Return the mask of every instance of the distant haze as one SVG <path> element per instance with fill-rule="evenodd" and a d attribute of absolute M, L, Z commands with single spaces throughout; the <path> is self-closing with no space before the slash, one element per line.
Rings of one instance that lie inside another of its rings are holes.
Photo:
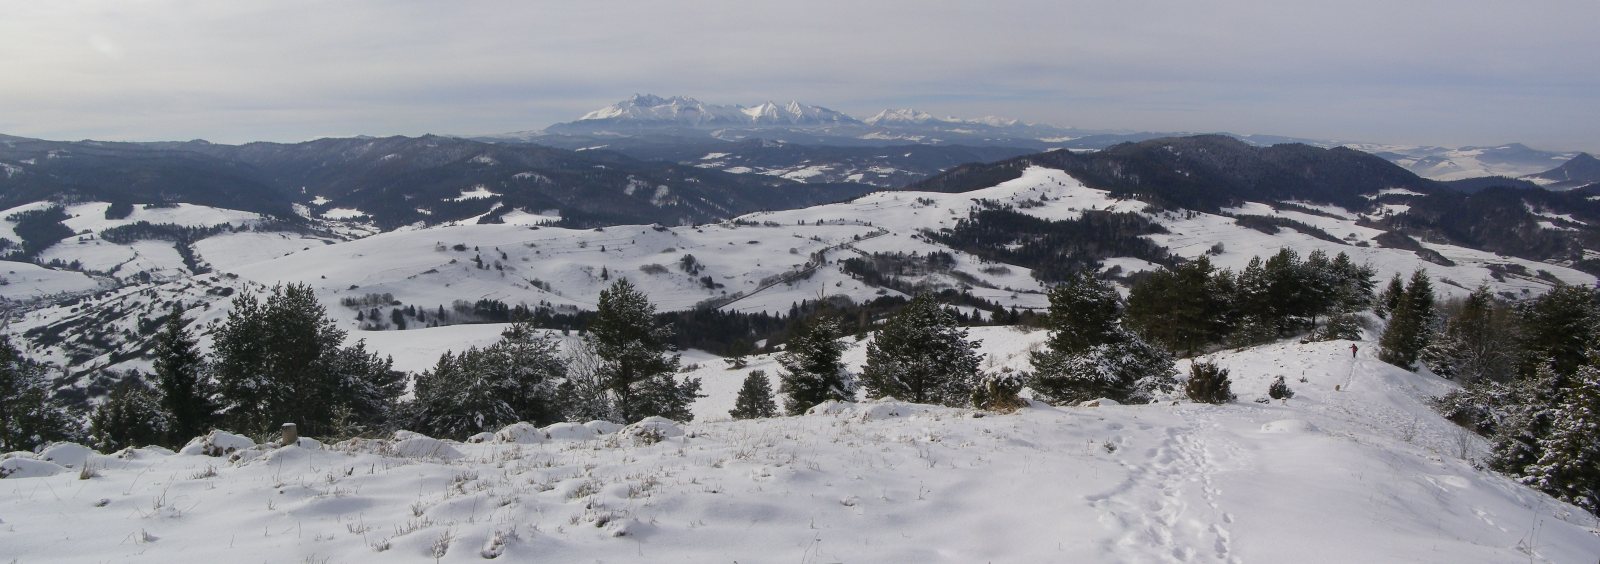
<path fill-rule="evenodd" d="M 690 96 L 715 103 L 806 102 L 865 117 L 888 107 L 912 107 L 938 115 L 997 115 L 1083 128 L 1258 133 L 1359 141 L 1452 145 L 1522 142 L 1548 149 L 1600 150 L 1600 1 L 1542 1 L 1146 2 L 837 2 L 374 2 L 187 2 L 152 0 L 123 2 L 11 2 L 0 20 L 0 133 L 56 139 L 278 141 L 353 135 L 477 134 L 543 128 L 641 92 Z"/>

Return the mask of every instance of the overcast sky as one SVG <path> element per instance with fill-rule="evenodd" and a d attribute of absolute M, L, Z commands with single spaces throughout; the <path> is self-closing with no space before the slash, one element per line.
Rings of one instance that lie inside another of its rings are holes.
<path fill-rule="evenodd" d="M 1078 127 L 1167 131 L 1225 131 L 1395 143 L 1463 145 L 1522 141 L 1539 148 L 1600 151 L 1600 1 L 1254 1 L 938 2 L 821 1 L 301 2 L 48 1 L 7 3 L 0 11 L 0 133 L 55 139 L 277 141 L 356 135 L 478 134 L 543 128 L 638 93 L 692 96 L 714 104 L 798 100 L 865 117 L 885 107 L 913 107 L 941 115 L 997 115 Z"/>

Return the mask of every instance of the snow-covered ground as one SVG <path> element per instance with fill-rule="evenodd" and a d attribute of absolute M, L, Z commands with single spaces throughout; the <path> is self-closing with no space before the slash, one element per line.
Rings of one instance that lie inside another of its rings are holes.
<path fill-rule="evenodd" d="M 256 561 L 283 562 L 466 562 L 498 557 L 508 561 L 687 562 L 1592 562 L 1600 550 L 1595 517 L 1471 465 L 1484 446 L 1432 413 L 1421 401 L 1452 384 L 1390 367 L 1369 357 L 1370 341 L 1354 359 L 1343 341 L 1311 344 L 1281 343 L 1212 358 L 1232 370 L 1239 403 L 1217 406 L 1168 401 L 1149 406 L 1032 407 L 1010 415 L 886 402 L 823 406 L 810 415 L 751 421 L 713 420 L 732 400 L 725 396 L 696 406 L 701 421 L 681 426 L 658 421 L 612 433 L 606 424 L 513 430 L 521 442 L 449 443 L 402 434 L 402 440 L 247 451 L 236 460 L 147 449 L 101 457 L 63 446 L 46 452 L 68 468 L 21 457 L 3 463 L 35 477 L 0 480 L 0 548 L 15 561 L 89 562 Z M 1005 367 L 1025 368 L 1025 349 L 1039 337 L 1004 327 L 974 330 Z M 1297 395 L 1287 402 L 1252 403 L 1277 374 L 1288 375 Z M 714 395 L 729 396 L 732 388 L 708 385 Z M 95 477 L 78 479 L 85 460 Z"/>
<path fill-rule="evenodd" d="M 4 284 L 0 284 L 0 298 L 7 300 L 27 300 L 61 294 L 71 294 L 99 289 L 100 284 L 88 276 L 78 272 L 45 268 L 34 264 L 11 261 L 0 261 L 0 280 L 4 280 Z"/>
<path fill-rule="evenodd" d="M 662 310 L 689 309 L 712 301 L 725 310 L 782 314 L 799 302 L 840 295 L 861 302 L 901 292 L 869 285 L 843 272 L 840 261 L 873 253 L 951 253 L 954 270 L 906 279 L 936 288 L 956 288 L 1007 307 L 1038 309 L 1046 306 L 1045 287 L 1026 267 L 995 264 L 927 240 L 922 230 L 953 227 L 985 199 L 1048 220 L 1074 219 L 1091 209 L 1144 214 L 1169 232 L 1148 237 L 1186 259 L 1209 255 L 1216 266 L 1241 270 L 1253 256 L 1266 257 L 1287 246 L 1305 255 L 1318 248 L 1332 255 L 1341 252 L 1375 268 L 1380 281 L 1426 267 L 1442 296 L 1460 296 L 1483 282 L 1502 295 L 1535 295 L 1550 286 L 1549 276 L 1572 284 L 1593 284 L 1596 277 L 1567 267 L 1434 243 L 1422 244 L 1456 264 L 1449 267 L 1429 262 L 1411 251 L 1377 246 L 1378 230 L 1358 225 L 1362 212 L 1326 205 L 1306 205 L 1317 213 L 1248 202 L 1227 213 L 1284 217 L 1313 226 L 1343 241 L 1328 241 L 1286 227 L 1271 235 L 1242 226 L 1224 214 L 1158 212 L 1135 200 L 1116 199 L 1057 170 L 1032 166 L 1014 180 L 967 193 L 879 192 L 846 202 L 785 211 L 755 213 L 725 223 L 694 226 L 622 226 L 578 230 L 536 225 L 560 217 L 556 210 L 510 210 L 504 214 L 507 224 L 434 226 L 370 235 L 358 230 L 327 237 L 282 233 L 226 232 L 195 243 L 196 254 L 217 273 L 190 277 L 172 243 L 154 240 L 119 246 L 97 239 L 73 237 L 47 250 L 43 256 L 110 272 L 125 281 L 144 271 L 169 284 L 141 288 L 163 301 L 182 300 L 190 309 L 189 318 L 209 322 L 222 318 L 228 306 L 228 291 L 292 282 L 310 284 L 335 320 L 350 331 L 360 327 L 355 310 L 339 305 L 343 298 L 388 293 L 405 306 L 429 310 L 482 300 L 590 309 L 609 280 L 628 277 Z M 92 311 L 152 298 L 130 298 L 119 292 L 78 307 L 41 308 L 14 322 L 15 332 L 57 323 Z M 115 335 L 137 330 L 139 318 L 149 310 L 78 326 L 70 331 L 98 331 L 125 350 L 133 348 Z M 1103 264 L 1125 274 L 1158 266 L 1131 257 L 1112 257 Z M 68 349 L 53 344 L 27 352 L 40 360 L 66 362 Z M 435 341 L 434 349 L 459 350 L 477 341 Z M 221 222 L 229 210 L 216 210 L 189 221 Z M 127 358 L 102 354 L 93 363 Z M 396 348 L 396 358 L 412 354 L 410 348 Z M 89 217 L 98 209 L 85 208 L 78 216 Z M 683 267 L 690 254 L 695 258 L 693 269 Z M 141 365 L 119 360 L 122 369 Z"/>

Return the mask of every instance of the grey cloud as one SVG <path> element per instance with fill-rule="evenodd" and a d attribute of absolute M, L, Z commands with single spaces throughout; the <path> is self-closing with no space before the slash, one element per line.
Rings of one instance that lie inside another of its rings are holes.
<path fill-rule="evenodd" d="M 635 93 L 682 94 L 728 104 L 797 99 L 865 116 L 885 106 L 915 105 L 937 114 L 995 114 L 1085 127 L 1201 131 L 1225 130 L 1382 141 L 1458 144 L 1519 140 L 1555 148 L 1600 149 L 1597 95 L 1600 42 L 1589 28 L 1600 19 L 1600 4 L 1589 0 L 1513 3 L 1491 1 L 1302 3 L 1298 2 L 728 2 L 184 2 L 157 0 L 148 2 L 44 2 L 13 6 L 0 24 L 0 132 L 58 138 L 293 140 L 323 135 L 495 132 L 543 127 Z"/>

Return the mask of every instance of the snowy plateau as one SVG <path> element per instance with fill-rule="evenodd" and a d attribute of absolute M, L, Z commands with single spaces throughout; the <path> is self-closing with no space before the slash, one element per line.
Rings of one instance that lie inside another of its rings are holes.
<path fill-rule="evenodd" d="M 771 355 L 752 355 L 742 370 L 705 351 L 683 351 L 687 374 L 705 383 L 691 423 L 516 425 L 462 444 L 401 432 L 388 439 L 323 444 L 307 439 L 281 449 L 218 432 L 175 452 L 150 447 L 100 455 L 68 443 L 0 460 L 0 562 L 475 562 L 491 559 L 519 562 L 1594 562 L 1600 553 L 1600 522 L 1591 514 L 1476 466 L 1487 445 L 1436 414 L 1426 402 L 1458 385 L 1376 361 L 1377 335 L 1369 329 L 1352 358 L 1349 341 L 1283 342 L 1207 356 L 1230 372 L 1239 402 L 1214 407 L 1171 396 L 1151 405 L 1031 406 L 1006 414 L 885 401 L 821 405 L 802 416 L 732 421 L 727 413 L 748 370 L 779 371 Z M 994 264 L 931 241 L 921 230 L 953 226 L 984 200 L 1044 219 L 1072 219 L 1092 209 L 1142 214 L 1167 231 L 1148 237 L 1174 253 L 1235 269 L 1284 247 L 1342 253 L 1374 267 L 1379 281 L 1426 266 L 1442 296 L 1461 296 L 1480 284 L 1510 295 L 1537 295 L 1553 283 L 1594 284 L 1596 277 L 1575 269 L 1449 245 L 1420 242 L 1432 262 L 1412 250 L 1380 246 L 1364 212 L 1317 204 L 1243 204 L 1229 213 L 1279 216 L 1336 236 L 1333 241 L 1287 228 L 1268 235 L 1224 214 L 1162 211 L 1085 186 L 1063 171 L 1032 166 L 1012 181 L 966 193 L 888 191 L 836 204 L 753 214 L 718 224 L 567 229 L 527 222 L 400 229 L 372 235 L 329 222 L 318 232 L 225 230 L 192 243 L 194 259 L 212 271 L 194 275 L 171 242 L 113 243 L 79 233 L 47 248 L 43 257 L 93 266 L 96 275 L 7 262 L 0 293 L 27 306 L 7 330 L 15 335 L 34 330 L 61 338 L 26 350 L 30 356 L 73 371 L 146 368 L 139 325 L 180 301 L 204 349 L 235 293 L 285 283 L 309 284 L 340 327 L 411 372 L 426 369 L 445 351 L 494 342 L 502 325 L 459 325 L 395 331 L 366 331 L 343 299 L 388 293 L 395 302 L 429 308 L 477 298 L 592 310 L 606 277 L 628 277 L 664 311 L 710 304 L 732 311 L 783 313 L 802 300 L 841 295 L 860 302 L 900 292 L 866 284 L 839 269 L 840 259 L 872 253 L 949 252 L 954 269 L 917 280 L 931 288 L 956 288 L 1011 308 L 1045 308 L 1045 288 L 1023 267 Z M 976 327 L 986 371 L 1028 371 L 1046 333 L 1010 327 Z M 128 219 L 203 227 L 253 225 L 260 217 L 233 209 L 181 207 L 137 211 Z M 67 210 L 74 231 L 98 231 L 107 203 L 85 203 Z M 1281 375 L 1297 392 L 1289 401 L 1253 402 Z M 1155 266 L 1126 256 L 1104 263 L 1125 273 Z M 846 362 L 860 369 L 868 341 L 849 340 Z M 704 270 L 680 272 L 686 254 Z"/>

